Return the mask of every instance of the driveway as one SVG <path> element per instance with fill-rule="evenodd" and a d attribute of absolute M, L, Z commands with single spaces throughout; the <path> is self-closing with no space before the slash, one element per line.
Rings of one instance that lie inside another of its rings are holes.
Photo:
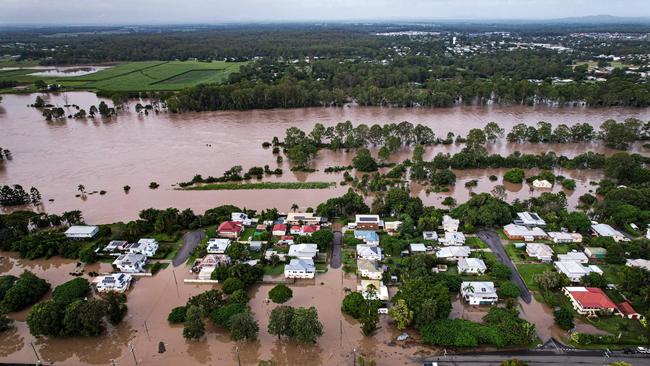
<path fill-rule="evenodd" d="M 507 254 L 504 246 L 496 232 L 489 230 L 482 230 L 477 232 L 477 236 L 487 244 L 495 255 L 499 262 L 506 265 L 511 268 L 512 272 L 511 281 L 518 285 L 521 290 L 521 297 L 524 302 L 528 304 L 532 301 L 531 294 L 525 283 L 519 273 L 516 267 Z"/>
<path fill-rule="evenodd" d="M 194 230 L 186 233 L 183 237 L 183 246 L 178 252 L 176 256 L 172 261 L 172 266 L 177 267 L 185 263 L 190 256 L 192 252 L 199 244 L 205 235 L 203 230 Z"/>
<path fill-rule="evenodd" d="M 333 268 L 339 268 L 342 263 L 342 233 L 339 231 L 334 231 L 333 233 L 332 252 L 330 266 Z"/>

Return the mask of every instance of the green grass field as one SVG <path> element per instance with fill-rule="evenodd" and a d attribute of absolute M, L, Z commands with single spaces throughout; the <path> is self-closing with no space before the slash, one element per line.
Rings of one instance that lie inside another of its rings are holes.
<path fill-rule="evenodd" d="M 534 279 L 535 274 L 540 274 L 547 271 L 553 271 L 553 266 L 550 264 L 518 264 L 517 268 L 524 281 L 530 290 L 536 291 L 540 289 L 538 287 Z"/>
<path fill-rule="evenodd" d="M 7 80 L 16 81 L 23 85 L 33 83 L 39 79 L 51 84 L 55 83 L 60 84 L 69 89 L 95 90 L 125 92 L 148 91 L 173 91 L 204 83 L 218 83 L 226 81 L 230 74 L 237 71 L 246 62 L 233 62 L 215 61 L 211 62 L 185 61 L 145 61 L 122 63 L 106 69 L 91 74 L 72 77 L 46 77 L 29 75 L 39 70 L 26 68 L 24 69 L 0 71 L 0 81 Z"/>

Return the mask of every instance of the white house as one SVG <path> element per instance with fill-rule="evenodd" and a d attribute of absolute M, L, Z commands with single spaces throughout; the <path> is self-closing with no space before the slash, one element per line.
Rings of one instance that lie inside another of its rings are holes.
<path fill-rule="evenodd" d="M 541 179 L 535 179 L 532 184 L 534 188 L 543 189 L 551 189 L 553 185 L 553 184 L 546 180 Z"/>
<path fill-rule="evenodd" d="M 368 287 L 372 285 L 375 289 L 374 297 L 378 300 L 385 301 L 389 300 L 389 296 L 388 289 L 381 281 L 375 280 L 361 280 L 361 284 L 357 288 L 358 291 L 361 292 L 364 299 L 368 299 L 369 295 Z"/>
<path fill-rule="evenodd" d="M 359 230 L 379 230 L 384 228 L 384 222 L 380 219 L 379 215 L 363 214 L 361 215 L 355 215 L 355 228 Z"/>
<path fill-rule="evenodd" d="M 423 239 L 429 241 L 437 241 L 438 239 L 438 234 L 434 231 L 424 231 L 423 234 Z"/>
<path fill-rule="evenodd" d="M 127 253 L 119 256 L 112 264 L 116 267 L 122 272 L 129 273 L 134 273 L 143 272 L 147 259 L 146 255 L 140 254 Z"/>
<path fill-rule="evenodd" d="M 227 249 L 230 245 L 231 244 L 231 240 L 230 239 L 222 238 L 212 238 L 208 240 L 206 251 L 207 249 L 207 253 L 212 254 L 224 254 Z"/>
<path fill-rule="evenodd" d="M 466 239 L 465 235 L 461 232 L 445 232 L 444 237 L 439 239 L 440 243 L 446 246 L 461 246 L 465 244 Z"/>
<path fill-rule="evenodd" d="M 409 245 L 410 253 L 413 254 L 425 254 L 427 250 L 425 245 L 421 243 L 412 243 Z"/>
<path fill-rule="evenodd" d="M 292 225 L 304 224 L 313 225 L 318 225 L 322 223 L 322 217 L 314 216 L 314 213 L 297 212 L 292 212 L 287 215 L 286 222 Z"/>
<path fill-rule="evenodd" d="M 318 253 L 318 249 L 317 244 L 312 244 L 304 243 L 302 244 L 298 244 L 290 245 L 289 248 L 288 256 L 300 259 L 313 259 Z"/>
<path fill-rule="evenodd" d="M 123 240 L 113 240 L 109 242 L 109 243 L 104 249 L 104 251 L 109 252 L 121 251 L 125 249 L 124 248 L 128 243 L 127 241 Z"/>
<path fill-rule="evenodd" d="M 444 259 L 450 261 L 459 261 L 460 259 L 469 257 L 471 251 L 470 247 L 466 246 L 451 246 L 447 247 L 440 248 L 436 254 L 437 258 Z"/>
<path fill-rule="evenodd" d="M 595 236 L 607 237 L 611 237 L 614 241 L 618 242 L 625 241 L 630 241 L 627 237 L 617 230 L 606 224 L 595 224 L 591 226 L 592 231 Z"/>
<path fill-rule="evenodd" d="M 583 264 L 587 264 L 589 260 L 589 258 L 582 252 L 575 251 L 571 251 L 565 254 L 559 254 L 557 255 L 558 259 L 558 261 L 566 262 L 567 261 L 571 261 Z"/>
<path fill-rule="evenodd" d="M 246 213 L 238 212 L 235 212 L 231 213 L 231 221 L 241 223 L 246 226 L 251 225 L 251 221 L 247 214 Z"/>
<path fill-rule="evenodd" d="M 402 223 L 401 221 L 393 221 L 389 222 L 385 222 L 384 229 L 390 236 L 396 235 L 399 227 Z"/>
<path fill-rule="evenodd" d="M 527 227 L 523 225 L 509 224 L 505 225 L 503 230 L 505 235 L 507 236 L 509 240 L 523 240 L 529 242 L 540 239 L 544 239 L 548 236 L 541 228 L 537 227 Z"/>
<path fill-rule="evenodd" d="M 627 259 L 626 262 L 626 266 L 631 267 L 635 267 L 642 268 L 648 271 L 650 271 L 650 260 L 642 259 Z"/>
<path fill-rule="evenodd" d="M 67 229 L 65 233 L 64 233 L 67 238 L 74 239 L 88 239 L 92 238 L 98 234 L 99 230 L 99 226 L 90 226 L 74 225 L 76 226 L 71 226 Z"/>
<path fill-rule="evenodd" d="M 364 259 L 357 259 L 357 270 L 360 276 L 366 278 L 376 280 L 382 280 L 383 271 L 378 265 L 377 267 L 376 261 L 372 260 Z"/>
<path fill-rule="evenodd" d="M 442 225 L 445 232 L 457 232 L 458 230 L 460 221 L 457 219 L 453 219 L 451 216 L 447 215 L 443 215 Z"/>
<path fill-rule="evenodd" d="M 154 256 L 159 247 L 157 240 L 149 238 L 140 239 L 137 243 L 131 243 L 124 246 L 124 249 L 129 253 L 138 254 L 142 254 L 148 257 Z"/>
<path fill-rule="evenodd" d="M 583 276 L 584 276 L 591 272 L 590 268 L 586 267 L 579 263 L 574 261 L 555 261 L 554 265 L 557 271 L 567 276 L 571 282 L 576 283 L 580 282 Z"/>
<path fill-rule="evenodd" d="M 555 232 L 548 232 L 548 236 L 553 242 L 557 244 L 568 243 L 581 243 L 583 238 L 581 234 L 577 233 Z"/>
<path fill-rule="evenodd" d="M 197 277 L 200 280 L 211 280 L 212 273 L 213 273 L 216 267 L 208 266 L 204 266 L 206 267 L 201 267 Z"/>
<path fill-rule="evenodd" d="M 493 282 L 477 281 L 469 281 L 461 283 L 461 296 L 471 305 L 494 305 L 498 300 L 497 293 Z"/>
<path fill-rule="evenodd" d="M 107 292 L 109 291 L 124 292 L 128 289 L 130 285 L 133 277 L 129 274 L 123 273 L 118 273 L 116 274 L 111 274 L 103 276 L 99 276 L 94 279 L 95 286 L 98 292 Z"/>
<path fill-rule="evenodd" d="M 382 252 L 381 248 L 367 245 L 363 244 L 356 245 L 357 258 L 362 259 L 381 261 L 382 259 Z"/>
<path fill-rule="evenodd" d="M 526 246 L 526 252 L 529 257 L 535 258 L 543 262 L 551 262 L 553 258 L 553 250 L 549 246 L 545 244 L 535 243 L 528 243 Z"/>
<path fill-rule="evenodd" d="M 532 212 L 518 212 L 517 215 L 518 218 L 513 221 L 516 225 L 522 225 L 530 227 L 537 226 L 542 227 L 546 226 L 546 222 L 536 213 Z"/>
<path fill-rule="evenodd" d="M 312 259 L 291 259 L 290 263 L 285 265 L 284 270 L 284 274 L 285 278 L 304 278 L 313 279 L 315 276 L 315 268 L 314 263 Z"/>
<path fill-rule="evenodd" d="M 458 269 L 459 273 L 464 274 L 470 274 L 481 275 L 485 273 L 487 269 L 486 265 L 482 259 L 476 258 L 461 258 L 458 262 Z"/>
<path fill-rule="evenodd" d="M 277 256 L 278 257 L 280 261 L 285 261 L 286 257 L 286 254 L 282 253 L 278 253 L 278 252 L 272 249 L 267 249 L 265 252 L 264 256 L 266 260 L 271 260 L 273 256 Z"/>

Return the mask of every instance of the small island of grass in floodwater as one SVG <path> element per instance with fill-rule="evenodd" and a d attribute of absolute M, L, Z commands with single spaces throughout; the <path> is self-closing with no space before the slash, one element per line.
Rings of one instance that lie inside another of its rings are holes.
<path fill-rule="evenodd" d="M 336 186 L 336 182 L 258 182 L 256 183 L 220 183 L 206 184 L 181 188 L 177 188 L 180 190 L 239 190 L 274 189 L 325 189 Z"/>

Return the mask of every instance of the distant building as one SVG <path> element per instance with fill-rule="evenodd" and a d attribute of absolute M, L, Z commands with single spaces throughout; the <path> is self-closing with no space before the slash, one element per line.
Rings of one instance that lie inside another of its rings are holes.
<path fill-rule="evenodd" d="M 448 261 L 453 261 L 457 262 L 461 259 L 469 257 L 471 251 L 470 247 L 466 246 L 451 246 L 445 247 L 439 249 L 436 255 L 438 259 L 444 259 Z"/>
<path fill-rule="evenodd" d="M 104 251 L 109 252 L 123 251 L 125 246 L 129 243 L 128 242 L 124 240 L 113 240 L 109 242 L 109 243 L 104 249 Z"/>
<path fill-rule="evenodd" d="M 284 270 L 284 274 L 285 278 L 302 278 L 313 279 L 315 276 L 315 272 L 316 272 L 314 263 L 312 259 L 291 259 L 290 263 L 285 265 Z"/>
<path fill-rule="evenodd" d="M 464 274 L 481 275 L 485 273 L 487 269 L 487 267 L 483 260 L 478 258 L 463 258 L 458 261 L 458 271 L 460 274 Z"/>
<path fill-rule="evenodd" d="M 521 225 L 512 224 L 508 224 L 503 229 L 504 233 L 508 238 L 510 240 L 523 240 L 529 242 L 533 241 L 547 238 L 547 234 L 541 228 L 537 227 L 528 228 L 528 227 Z"/>
<path fill-rule="evenodd" d="M 281 245 L 293 245 L 294 243 L 294 237 L 289 235 L 282 235 L 278 241 L 278 244 Z"/>
<path fill-rule="evenodd" d="M 595 224 L 591 226 L 592 231 L 595 236 L 606 237 L 611 237 L 614 241 L 618 242 L 625 241 L 630 241 L 627 237 L 617 230 L 606 224 Z"/>
<path fill-rule="evenodd" d="M 512 222 L 517 225 L 521 225 L 529 227 L 533 227 L 537 226 L 540 227 L 545 227 L 546 223 L 537 213 L 531 212 L 518 212 L 516 217 L 519 217 Z"/>
<path fill-rule="evenodd" d="M 370 295 L 369 287 L 372 286 L 374 287 L 374 298 L 381 301 L 389 301 L 389 296 L 388 289 L 381 281 L 377 280 L 361 280 L 361 284 L 357 288 L 358 291 L 361 292 L 364 299 L 368 299 Z"/>
<path fill-rule="evenodd" d="M 265 251 L 264 258 L 267 260 L 271 260 L 273 256 L 277 256 L 280 261 L 285 261 L 286 259 L 286 254 L 282 253 L 278 253 L 278 252 L 272 249 L 268 249 Z"/>
<path fill-rule="evenodd" d="M 156 239 L 149 238 L 140 239 L 137 243 L 125 244 L 124 249 L 129 253 L 142 254 L 148 257 L 151 257 L 155 255 L 159 247 L 158 243 Z"/>
<path fill-rule="evenodd" d="M 604 259 L 606 255 L 607 251 L 605 248 L 599 247 L 587 247 L 584 249 L 584 253 L 589 259 L 596 260 L 604 260 Z"/>
<path fill-rule="evenodd" d="M 238 212 L 233 212 L 235 213 L 231 213 L 231 221 L 240 223 L 243 225 L 248 226 L 246 225 L 251 225 L 251 221 L 247 214 L 246 213 Z"/>
<path fill-rule="evenodd" d="M 367 214 L 365 215 L 356 215 L 355 220 L 355 225 L 356 229 L 361 230 L 374 230 L 376 231 L 384 228 L 384 222 L 380 219 L 379 215 L 371 215 Z"/>
<path fill-rule="evenodd" d="M 253 252 L 260 252 L 262 247 L 263 243 L 262 241 L 250 241 L 249 244 L 249 250 L 251 250 Z"/>
<path fill-rule="evenodd" d="M 362 259 L 366 259 L 370 260 L 381 261 L 383 257 L 382 254 L 382 250 L 380 247 L 363 244 L 356 245 L 357 258 Z"/>
<path fill-rule="evenodd" d="M 396 235 L 399 227 L 402 223 L 401 221 L 390 221 L 392 222 L 387 222 L 383 223 L 385 224 L 384 230 L 391 236 L 392 236 Z"/>
<path fill-rule="evenodd" d="M 112 264 L 121 272 L 130 273 L 135 273 L 144 272 L 144 268 L 146 264 L 147 258 L 144 254 L 136 254 L 128 253 L 120 255 Z"/>
<path fill-rule="evenodd" d="M 563 290 L 564 294 L 569 297 L 574 308 L 578 314 L 589 316 L 597 316 L 601 314 L 609 315 L 617 311 L 618 309 L 615 303 L 604 293 L 602 289 L 593 287 L 564 287 Z"/>
<path fill-rule="evenodd" d="M 497 293 L 493 282 L 471 281 L 461 283 L 461 296 L 471 305 L 494 305 L 498 300 Z"/>
<path fill-rule="evenodd" d="M 238 239 L 241 234 L 244 230 L 244 227 L 242 223 L 231 221 L 225 221 L 219 225 L 217 231 L 219 236 L 226 238 L 234 239 Z"/>
<path fill-rule="evenodd" d="M 543 262 L 551 262 L 553 258 L 553 250 L 549 246 L 545 244 L 534 243 L 530 243 L 526 245 L 526 252 L 529 257 L 535 258 Z"/>
<path fill-rule="evenodd" d="M 451 216 L 447 215 L 443 215 L 442 225 L 445 232 L 449 232 L 453 233 L 458 231 L 460 221 L 451 217 Z"/>
<path fill-rule="evenodd" d="M 424 231 L 423 234 L 423 240 L 430 241 L 437 241 L 438 239 L 438 234 L 434 231 Z"/>
<path fill-rule="evenodd" d="M 355 230 L 354 235 L 356 239 L 364 241 L 364 243 L 371 246 L 375 246 L 379 245 L 380 240 L 379 236 L 375 231 L 367 230 Z"/>
<path fill-rule="evenodd" d="M 376 261 L 372 260 L 364 259 L 357 259 L 357 270 L 360 276 L 366 278 L 376 280 L 382 280 L 383 271 L 380 266 L 377 265 Z"/>
<path fill-rule="evenodd" d="M 582 278 L 586 275 L 591 272 L 590 268 L 586 267 L 579 263 L 574 261 L 555 261 L 554 265 L 557 271 L 567 276 L 572 283 L 576 283 L 580 282 Z"/>
<path fill-rule="evenodd" d="M 201 267 L 197 276 L 197 279 L 202 280 L 211 280 L 212 278 L 212 274 L 214 271 L 216 267 L 206 266 L 205 267 Z"/>
<path fill-rule="evenodd" d="M 225 253 L 227 249 L 230 245 L 231 244 L 231 240 L 230 239 L 222 238 L 212 238 L 208 240 L 206 251 L 211 254 L 221 254 Z"/>
<path fill-rule="evenodd" d="M 300 235 L 305 236 L 310 236 L 314 233 L 320 230 L 320 226 L 318 225 L 303 225 L 300 231 Z"/>
<path fill-rule="evenodd" d="M 644 269 L 648 271 L 650 271 L 650 260 L 642 259 L 627 259 L 626 262 L 626 266 L 631 267 L 643 268 Z"/>
<path fill-rule="evenodd" d="M 324 219 L 318 216 L 314 216 L 314 213 L 294 213 L 292 212 L 287 215 L 286 223 L 293 225 L 300 225 L 304 224 L 311 225 L 320 225 Z"/>
<path fill-rule="evenodd" d="M 411 243 L 409 246 L 409 250 L 411 254 L 425 254 L 427 251 L 427 249 L 425 245 L 421 243 Z"/>
<path fill-rule="evenodd" d="M 534 188 L 541 189 L 551 189 L 553 185 L 553 184 L 546 180 L 535 179 L 532 184 Z"/>
<path fill-rule="evenodd" d="M 272 229 L 272 235 L 275 236 L 282 236 L 286 234 L 287 230 L 287 225 L 283 224 L 275 224 Z"/>
<path fill-rule="evenodd" d="M 290 246 L 288 256 L 300 259 L 313 259 L 318 253 L 317 244 L 305 243 L 301 244 L 295 244 Z"/>
<path fill-rule="evenodd" d="M 90 239 L 96 236 L 99 232 L 99 226 L 86 226 L 76 225 L 74 226 L 70 226 L 64 233 L 67 238 L 74 239 Z"/>
<path fill-rule="evenodd" d="M 121 273 L 117 273 L 113 274 L 95 277 L 94 281 L 93 281 L 98 292 L 110 292 L 108 291 L 124 292 L 128 289 L 130 285 L 133 277 L 129 274 Z"/>
<path fill-rule="evenodd" d="M 548 232 L 548 236 L 553 242 L 557 244 L 570 243 L 581 243 L 583 238 L 581 234 L 577 233 L 555 232 Z"/>
<path fill-rule="evenodd" d="M 230 257 L 224 254 L 208 254 L 199 262 L 199 267 L 216 267 L 227 266 L 231 263 Z"/>
<path fill-rule="evenodd" d="M 444 238 L 439 239 L 440 243 L 446 246 L 462 246 L 466 243 L 466 239 L 465 235 L 461 232 L 445 232 L 445 234 Z"/>
<path fill-rule="evenodd" d="M 589 259 L 584 253 L 576 251 L 571 251 L 565 254 L 558 254 L 557 257 L 559 261 L 568 262 L 566 261 L 571 261 L 583 264 L 587 264 L 589 260 Z"/>

